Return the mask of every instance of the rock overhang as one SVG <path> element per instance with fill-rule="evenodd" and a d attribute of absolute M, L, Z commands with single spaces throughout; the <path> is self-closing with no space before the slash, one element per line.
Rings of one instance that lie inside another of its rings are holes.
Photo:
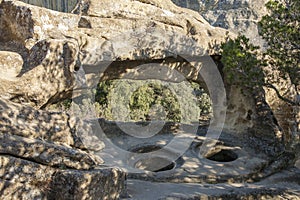
<path fill-rule="evenodd" d="M 100 10 L 95 3 L 93 9 L 83 15 L 65 14 L 29 5 L 16 1 L 3 0 L 0 4 L 0 9 L 7 9 L 16 14 L 7 15 L 2 11 L 0 21 L 4 19 L 16 27 L 8 29 L 6 34 L 1 35 L 2 42 L 7 46 L 6 50 L 12 50 L 16 47 L 14 43 L 10 43 L 15 37 L 23 47 L 13 51 L 22 55 L 23 59 L 28 57 L 28 51 L 35 47 L 40 50 L 39 44 L 43 41 L 47 41 L 52 45 L 58 47 L 63 53 L 65 43 L 69 43 L 75 53 L 71 57 L 73 61 L 68 64 L 75 66 L 77 61 L 81 62 L 84 70 L 91 69 L 104 65 L 101 69 L 110 66 L 99 76 L 106 75 L 107 79 L 116 78 L 123 78 L 121 73 L 134 67 L 156 61 L 156 67 L 165 65 L 170 69 L 177 70 L 190 80 L 203 82 L 198 75 L 202 66 L 192 66 L 193 59 L 200 59 L 200 63 L 205 63 L 205 59 L 216 52 L 212 47 L 216 44 L 220 44 L 226 36 L 225 30 L 209 26 L 198 13 L 175 7 L 167 2 L 165 6 L 159 6 L 161 1 L 139 1 L 131 2 L 130 6 L 122 4 L 118 9 L 111 9 L 104 6 L 104 10 Z M 254 96 L 250 94 L 243 96 L 239 88 L 235 86 L 225 85 L 231 91 L 228 95 L 229 101 L 233 107 L 227 115 L 230 119 L 227 123 L 228 130 L 235 132 L 239 139 L 247 140 L 249 129 L 251 129 L 254 136 L 250 141 L 258 144 L 254 147 L 261 145 L 266 152 L 271 152 L 264 158 L 272 160 L 267 165 L 272 163 L 283 150 L 280 138 L 275 137 L 278 128 L 274 122 L 270 110 L 261 95 Z M 36 107 L 40 107 L 47 103 L 51 103 L 53 99 L 58 101 L 66 97 L 61 94 L 74 89 L 74 79 L 69 79 L 70 85 L 59 85 L 50 95 L 42 96 L 36 102 L 35 93 L 49 92 L 38 90 L 27 94 L 28 98 L 22 101 L 29 102 L 34 101 Z M 25 21 L 31 21 L 36 25 L 29 28 L 16 18 L 12 17 L 26 12 Z M 141 6 L 145 4 L 144 12 L 155 16 L 149 20 L 147 15 L 138 15 L 136 5 Z M 24 72 L 24 77 L 28 77 L 27 81 L 34 75 L 37 68 Z M 68 66 L 66 72 L 68 77 L 77 73 Z M 64 67 L 69 62 L 65 51 L 63 64 L 59 68 Z M 270 168 L 265 174 L 273 173 L 281 167 Z M 41 73 L 49 73 L 53 77 L 57 76 L 49 68 Z M 244 108 L 248 102 L 250 106 L 252 115 L 248 120 L 249 109 Z M 60 56 L 55 55 L 47 63 L 55 62 Z M 264 122 L 268 123 L 265 130 L 260 129 L 260 125 Z M 84 26 L 80 21 L 84 18 L 90 25 Z M 11 32 L 12 38 L 8 37 L 10 41 L 2 40 Z M 235 96 L 241 97 L 242 101 L 231 100 Z M 122 12 L 130 9 L 135 12 Z M 48 50 L 53 53 L 56 48 Z M 114 74 L 117 67 L 120 71 Z M 21 36 L 22 31 L 26 37 Z M 25 86 L 28 82 L 22 82 Z M 50 81 L 49 87 L 53 85 Z M 15 95 L 13 92 L 8 95 Z M 251 99 L 250 104 L 247 99 Z M 46 69 L 49 65 L 45 64 Z M 262 135 L 262 140 L 259 140 Z"/>

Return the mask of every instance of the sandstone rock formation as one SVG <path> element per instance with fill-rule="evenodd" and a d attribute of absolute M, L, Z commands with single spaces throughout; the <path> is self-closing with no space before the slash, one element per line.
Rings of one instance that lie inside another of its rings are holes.
<path fill-rule="evenodd" d="M 42 13 L 37 12 L 39 20 L 39 23 L 35 23 L 31 17 L 33 12 L 23 5 L 14 7 L 12 2 L 1 2 L 1 9 L 2 11 L 0 21 L 1 28 L 0 35 L 0 63 L 3 70 L 1 74 L 1 86 L 0 90 L 3 98 L 13 100 L 14 102 L 27 103 L 35 107 L 39 108 L 44 106 L 57 98 L 64 98 L 69 96 L 74 86 L 74 73 L 79 69 L 80 65 L 78 57 L 78 49 L 77 44 L 70 40 L 60 37 L 52 38 L 44 35 L 42 28 L 48 29 L 46 22 L 48 16 L 39 16 Z M 7 63 L 13 63 L 8 66 Z"/>
<path fill-rule="evenodd" d="M 233 1 L 234 0 L 224 1 L 185 0 L 187 1 L 172 0 L 176 5 L 194 10 L 199 12 L 211 25 L 227 29 L 237 34 L 242 34 L 248 37 L 252 43 L 259 46 L 263 49 L 268 46 L 258 33 L 257 23 L 263 16 L 268 14 L 268 9 L 264 6 L 269 0 Z M 272 110 L 283 132 L 285 143 L 293 145 L 294 141 L 299 141 L 300 130 L 299 125 L 299 119 L 297 119 L 297 115 L 299 115 L 299 108 L 290 105 L 279 98 L 274 90 L 265 88 L 266 92 L 266 99 Z M 297 94 L 295 91 L 295 86 L 291 84 L 289 80 L 280 79 L 278 84 L 275 85 L 280 93 L 282 95 L 286 98 L 293 100 Z"/>
<path fill-rule="evenodd" d="M 236 1 L 232 0 L 226 1 L 213 0 L 215 1 L 193 0 L 188 0 L 184 1 L 176 0 L 172 0 L 175 4 L 184 7 L 200 12 L 201 14 L 211 25 L 224 28 L 229 30 L 235 33 L 240 33 L 247 36 L 254 45 L 264 46 L 264 42 L 262 38 L 258 35 L 257 23 L 261 18 L 262 16 L 266 15 L 268 11 L 264 5 L 269 0 L 255 0 L 247 1 L 249 0 Z"/>
<path fill-rule="evenodd" d="M 102 199 L 108 198 L 113 199 L 117 198 L 122 191 L 125 179 L 125 173 L 116 168 L 99 168 L 99 165 L 103 163 L 103 160 L 91 152 L 87 152 L 87 146 L 83 143 L 81 138 L 93 138 L 86 135 L 84 136 L 80 134 L 88 134 L 88 129 L 83 133 L 76 127 L 81 123 L 63 113 L 51 113 L 44 111 L 34 109 L 28 106 L 23 106 L 0 99 L 1 112 L 0 129 L 0 164 L 1 168 L 0 177 L 0 194 L 2 198 L 9 199 L 13 198 L 22 199 L 88 199 L 98 197 Z M 104 147 L 102 143 L 97 142 L 94 146 L 90 146 L 89 150 L 99 151 Z"/>
<path fill-rule="evenodd" d="M 1 66 L 3 70 L 1 74 L 1 84 L 0 88 L 3 98 L 13 100 L 14 102 L 27 103 L 35 107 L 41 107 L 52 102 L 56 98 L 63 98 L 69 96 L 74 84 L 74 79 L 73 74 L 76 70 L 78 60 L 73 60 L 78 52 L 70 42 L 61 40 L 43 40 L 36 43 L 30 50 L 24 49 L 24 47 L 13 49 L 14 45 L 6 46 L 9 42 L 17 41 L 17 38 L 8 39 L 7 36 L 1 46 L 0 56 L 1 60 Z M 13 63 L 10 67 L 7 63 Z"/>
<path fill-rule="evenodd" d="M 123 172 L 115 168 L 108 168 L 85 170 L 78 170 L 53 168 L 30 161 L 1 154 L 0 159 L 1 172 L 0 175 L 0 190 L 1 198 L 6 199 L 58 199 L 62 200 L 69 199 L 117 199 L 122 191 L 124 183 L 125 176 Z"/>
<path fill-rule="evenodd" d="M 213 84 L 215 91 L 210 91 L 211 98 L 216 98 L 214 116 L 223 116 L 227 113 L 225 129 L 244 141 L 250 140 L 250 144 L 269 161 L 265 169 L 269 175 L 283 168 L 286 160 L 281 135 L 270 109 L 266 103 L 263 91 L 259 91 L 255 96 L 225 82 L 225 88 L 215 79 L 207 77 L 215 76 L 222 80 L 221 75 L 212 70 L 212 60 L 209 56 L 218 53 L 214 46 L 224 40 L 226 33 L 224 29 L 212 27 L 196 12 L 176 6 L 169 1 L 148 0 L 130 1 L 105 0 L 101 1 L 83 1 L 78 4 L 78 15 L 58 12 L 30 5 L 14 0 L 1 0 L 0 5 L 0 63 L 2 69 L 0 73 L 1 112 L 0 117 L 0 153 L 1 157 L 0 194 L 8 198 L 18 198 L 25 194 L 24 199 L 41 198 L 60 199 L 70 199 L 74 194 L 76 199 L 116 199 L 122 191 L 125 179 L 125 173 L 115 168 L 101 168 L 102 160 L 92 153 L 103 149 L 103 144 L 93 144 L 93 139 L 89 132 L 89 127 L 82 128 L 82 123 L 88 126 L 88 122 L 73 118 L 66 114 L 37 110 L 50 104 L 67 98 L 87 86 L 92 87 L 101 80 L 119 78 L 155 78 L 179 81 L 171 72 L 176 71 L 182 74 L 186 79 L 198 82 L 209 89 L 209 85 Z M 146 69 L 140 66 L 155 62 L 152 72 L 165 72 L 167 76 L 157 77 L 159 73 L 145 74 L 151 65 Z M 218 96 L 218 92 L 222 93 L 226 88 L 228 105 L 226 112 L 223 99 Z M 219 128 L 219 121 L 215 119 L 216 128 Z M 14 183 L 20 177 L 22 182 Z M 84 143 L 84 139 L 90 140 Z"/>
<path fill-rule="evenodd" d="M 66 94 L 68 90 L 72 89 L 72 82 L 71 71 L 75 76 L 78 69 L 78 58 L 82 62 L 83 66 L 91 69 L 99 81 L 99 74 L 104 78 L 114 78 L 110 70 L 114 73 L 116 77 L 121 77 L 129 67 L 132 71 L 135 67 L 153 60 L 176 69 L 189 79 L 203 83 L 203 77 L 198 73 L 206 60 L 198 60 L 198 65 L 191 66 L 189 62 L 171 58 L 175 55 L 202 56 L 208 53 L 214 54 L 212 47 L 214 43 L 220 43 L 225 36 L 225 31 L 221 29 L 212 27 L 196 12 L 177 7 L 170 2 L 162 3 L 154 1 L 130 2 L 125 2 L 116 7 L 114 1 L 101 2 L 93 1 L 88 2 L 88 6 L 83 4 L 79 8 L 88 7 L 89 9 L 81 11 L 81 15 L 64 14 L 49 10 L 42 9 L 24 4 L 16 1 L 2 1 L 1 8 L 6 12 L 0 17 L 3 25 L 10 24 L 9 28 L 2 32 L 2 38 L 8 35 L 17 37 L 4 40 L 6 46 L 14 46 L 9 44 L 16 41 L 21 41 L 17 44 L 24 49 L 18 54 L 24 54 L 26 49 L 31 49 L 42 40 L 50 38 L 55 41 L 60 40 L 66 40 L 75 45 L 70 52 L 65 48 L 73 45 L 66 45 L 60 48 L 69 56 L 60 56 L 65 60 L 61 62 L 63 66 L 70 66 L 67 72 L 71 75 L 66 75 L 68 82 L 64 84 L 56 86 L 57 93 L 44 99 L 43 104 L 34 98 L 35 103 L 40 107 Z M 235 98 L 228 98 L 229 104 L 226 128 L 230 131 L 241 133 L 253 132 L 257 135 L 263 134 L 260 128 L 253 124 L 261 122 L 257 118 L 259 111 L 255 106 L 255 100 L 241 94 L 240 89 L 231 89 L 230 97 L 238 96 L 242 101 L 235 101 Z M 277 132 L 276 125 L 272 124 L 268 132 L 273 136 L 271 140 L 275 139 L 272 143 L 278 145 L 280 138 L 276 139 Z M 15 92 L 6 89 L 4 94 L 12 100 L 15 98 Z M 83 19 L 87 20 L 92 28 L 82 28 L 79 22 Z M 32 102 L 33 94 L 27 93 L 27 99 L 21 95 L 25 102 Z M 21 79 L 29 74 L 34 73 L 37 67 L 30 69 L 28 73 L 21 73 Z M 77 57 L 76 44 L 81 52 L 79 58 Z M 49 74 L 64 74 L 51 70 Z M 12 16 L 21 16 L 23 21 L 18 20 Z M 39 59 L 43 62 L 52 62 L 47 59 Z M 245 109 L 246 104 L 251 105 L 249 109 Z M 111 65 L 106 70 L 107 61 Z M 42 95 L 41 91 L 33 90 Z M 34 52 L 28 55 L 35 56 Z M 269 118 L 271 125 L 272 117 Z M 152 16 L 151 20 L 147 16 Z M 134 65 L 131 61 L 136 61 Z"/>
<path fill-rule="evenodd" d="M 90 15 L 99 17 L 83 17 L 76 15 L 60 13 L 48 10 L 41 12 L 35 7 L 27 5 L 17 1 L 3 1 L 0 8 L 4 11 L 1 15 L 1 26 L 8 28 L 1 29 L 1 50 L 15 52 L 21 55 L 18 59 L 19 71 L 7 72 L 5 76 L 10 77 L 10 81 L 5 78 L 2 88 L 3 93 L 1 97 L 19 102 L 29 103 L 37 108 L 42 107 L 60 98 L 65 98 L 74 87 L 74 76 L 79 68 L 78 52 L 80 48 L 80 61 L 86 65 L 95 65 L 102 61 L 131 60 L 161 59 L 178 53 L 196 55 L 202 55 L 211 50 L 210 45 L 217 41 L 221 41 L 225 33 L 224 30 L 212 27 L 199 15 L 193 11 L 183 10 L 189 14 L 184 16 L 182 9 L 176 10 L 175 6 L 173 12 L 145 3 L 135 3 L 131 6 L 144 6 L 144 11 L 131 14 L 135 16 L 124 16 L 120 19 L 116 17 L 122 14 L 122 10 L 112 10 L 108 7 L 100 7 L 107 9 L 105 13 L 96 12 Z M 83 20 L 87 20 L 92 28 L 82 28 L 81 24 Z M 179 44 L 183 42 L 190 43 L 189 49 Z M 198 47 L 192 40 L 204 41 Z M 153 15 L 154 19 L 148 20 L 146 15 Z M 184 17 L 188 20 L 176 20 Z M 7 59 L 5 51 L 3 57 Z M 57 61 L 57 57 L 62 58 Z M 139 14 L 145 12 L 145 15 Z"/>

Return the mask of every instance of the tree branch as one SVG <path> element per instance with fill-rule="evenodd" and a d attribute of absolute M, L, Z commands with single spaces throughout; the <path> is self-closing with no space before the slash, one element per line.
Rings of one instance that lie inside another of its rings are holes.
<path fill-rule="evenodd" d="M 299 102 L 296 102 L 282 96 L 278 90 L 275 86 L 269 83 L 266 83 L 263 85 L 274 90 L 279 99 L 280 99 L 288 103 L 293 106 L 299 106 L 300 104 Z"/>

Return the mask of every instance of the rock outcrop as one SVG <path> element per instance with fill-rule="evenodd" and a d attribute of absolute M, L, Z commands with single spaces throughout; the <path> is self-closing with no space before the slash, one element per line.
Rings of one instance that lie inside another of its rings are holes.
<path fill-rule="evenodd" d="M 0 175 L 0 190 L 1 198 L 6 199 L 55 199 L 63 200 L 68 199 L 74 199 L 78 200 L 85 199 L 117 199 L 122 191 L 124 186 L 125 174 L 120 170 L 116 168 L 108 168 L 85 170 L 80 170 L 53 168 L 45 165 L 41 165 L 31 161 L 6 155 L 0 154 L 0 161 L 1 170 Z"/>
<path fill-rule="evenodd" d="M 184 1 L 176 0 L 172 0 L 175 4 L 184 7 L 198 11 L 211 25 L 224 28 L 229 30 L 237 34 L 240 33 L 247 36 L 253 44 L 258 45 L 264 47 L 265 43 L 258 33 L 257 24 L 261 17 L 267 14 L 268 12 L 264 4 L 268 2 L 268 0 L 253 0 L 249 1 L 247 0 L 237 1 L 233 0 L 225 1 L 216 0 L 212 1 L 196 0 L 188 0 Z"/>
<path fill-rule="evenodd" d="M 20 199 L 89 199 L 94 198 L 107 199 L 117 199 L 123 189 L 125 178 L 125 173 L 117 168 L 100 168 L 103 160 L 94 154 L 92 150 L 99 151 L 104 148 L 104 144 L 99 140 L 92 146 L 87 147 L 83 142 L 81 138 L 93 138 L 88 135 L 88 129 L 84 130 L 77 128 L 80 121 L 72 118 L 66 114 L 58 113 L 51 113 L 44 111 L 34 109 L 28 106 L 23 106 L 1 99 L 0 102 L 1 111 L 0 130 L 0 194 L 2 198 L 7 199 L 15 198 Z"/>
<path fill-rule="evenodd" d="M 90 13 L 93 17 L 59 13 L 54 11 L 43 9 L 42 13 L 38 7 L 24 4 L 18 1 L 3 1 L 1 5 L 2 11 L 0 25 L 7 28 L 0 30 L 2 63 L 17 56 L 14 66 L 19 65 L 11 69 L 4 64 L 3 68 L 8 68 L 3 76 L 3 83 L 1 87 L 2 97 L 17 102 L 28 103 L 38 108 L 42 107 L 59 99 L 67 98 L 74 87 L 74 78 L 80 66 L 80 61 L 85 65 L 96 65 L 103 61 L 140 60 L 165 58 L 180 53 L 188 55 L 203 55 L 212 50 L 211 46 L 216 42 L 221 41 L 225 34 L 224 30 L 212 27 L 197 13 L 184 9 L 179 9 L 174 5 L 170 3 L 158 8 L 151 4 L 139 2 L 131 3 L 131 8 L 125 8 L 128 2 L 124 2 L 124 8 L 120 7 L 114 10 L 109 6 L 109 2 L 101 4 L 98 10 L 94 9 L 94 13 Z M 83 21 L 87 21 L 92 28 L 82 28 Z M 122 9 L 129 9 L 133 13 L 124 14 Z M 9 53 L 4 51 L 14 52 L 20 55 L 13 54 L 9 57 L 5 56 Z M 192 41 L 203 41 L 198 45 Z M 147 19 L 150 14 L 154 19 Z M 144 10 L 138 11 L 140 6 Z M 164 10 L 174 7 L 170 11 Z M 78 57 L 79 49 L 81 53 Z"/>
<path fill-rule="evenodd" d="M 258 32 L 257 24 L 260 19 L 269 12 L 264 5 L 268 2 L 268 0 L 258 1 L 259 0 L 245 1 L 235 1 L 231 0 L 227 1 L 218 1 L 188 0 L 184 1 L 172 0 L 176 5 L 194 10 L 199 12 L 211 25 L 221 27 L 229 30 L 237 34 L 241 34 L 247 36 L 253 44 L 260 46 L 263 50 L 267 45 Z M 286 144 L 293 145 L 294 141 L 299 141 L 299 117 L 297 120 L 297 115 L 299 115 L 299 108 L 296 106 L 292 106 L 288 103 L 281 100 L 273 89 L 269 89 L 265 88 L 266 94 L 266 99 L 272 110 L 283 132 L 284 136 L 283 136 Z M 291 85 L 290 81 L 279 78 L 279 83 L 275 85 L 281 95 L 288 99 L 294 100 L 296 97 L 295 86 Z M 275 75 L 277 72 L 273 72 Z"/>
<path fill-rule="evenodd" d="M 154 0 L 129 2 L 101 1 L 83 1 L 78 6 L 80 15 L 65 14 L 28 5 L 15 1 L 3 1 L 1 5 L 2 12 L 1 19 L 2 26 L 9 24 L 9 28 L 2 32 L 1 36 L 4 43 L 9 48 L 16 47 L 11 44 L 18 41 L 17 45 L 23 48 L 18 48 L 19 54 L 27 60 L 40 60 L 42 66 L 49 66 L 48 62 L 60 70 L 67 70 L 60 73 L 55 70 L 49 70 L 48 77 L 37 85 L 43 86 L 43 81 L 48 81 L 48 88 L 53 88 L 54 94 L 41 87 L 41 91 L 37 89 L 32 90 L 42 96 L 46 90 L 47 97 L 34 98 L 38 95 L 26 92 L 26 95 L 18 94 L 14 91 L 7 88 L 3 89 L 3 96 L 11 100 L 22 97 L 18 102 L 34 102 L 38 108 L 64 97 L 68 92 L 75 87 L 74 83 L 75 77 L 79 77 L 78 64 L 80 60 L 87 73 L 88 84 L 95 84 L 101 79 L 121 78 L 129 69 L 139 74 L 141 70 L 138 66 L 154 61 L 166 65 L 171 69 L 175 69 L 184 75 L 187 79 L 203 83 L 203 79 L 199 72 L 208 60 L 203 56 L 216 53 L 212 46 L 221 42 L 227 33 L 223 29 L 211 27 L 197 12 L 177 7 L 168 1 L 163 3 Z M 239 89 L 231 88 L 229 96 L 229 105 L 226 126 L 227 130 L 242 133 L 253 132 L 257 133 L 268 132 L 275 137 L 278 136 L 276 125 L 272 122 L 272 117 L 256 117 L 260 111 L 255 108 L 255 100 L 243 95 Z M 33 63 L 33 67 L 23 64 L 21 72 L 16 82 L 26 86 L 30 84 L 20 80 L 35 73 L 39 65 Z M 262 131 L 259 126 L 253 124 L 260 122 L 262 118 L 269 119 L 272 125 L 268 131 Z M 174 57 L 180 55 L 187 55 L 191 57 L 203 57 L 198 59 L 195 65 L 191 65 L 191 62 Z M 43 51 L 43 43 L 55 46 L 49 49 L 61 49 L 56 51 Z M 61 54 L 52 56 L 48 60 L 45 53 L 34 53 L 36 49 L 43 52 Z M 50 60 L 61 57 L 60 62 Z M 58 84 L 51 86 L 54 78 Z M 88 27 L 82 27 L 84 22 L 88 23 Z M 31 53 L 26 53 L 29 49 L 33 49 Z M 280 144 L 276 138 L 274 144 Z M 62 43 L 61 48 L 54 48 Z M 19 86 L 20 91 L 27 91 Z M 22 20 L 18 20 L 18 16 L 22 16 Z M 236 109 L 242 101 L 240 109 Z M 250 104 L 252 109 L 246 109 Z M 59 67 L 57 62 L 64 67 Z M 62 80 L 58 79 L 62 74 Z M 236 101 L 236 97 L 242 100 Z M 81 55 L 77 56 L 79 50 Z M 41 56 L 36 59 L 36 55 Z"/>
<path fill-rule="evenodd" d="M 214 113 L 216 118 L 227 115 L 224 128 L 246 142 L 248 138 L 257 143 L 256 150 L 264 155 L 271 165 L 278 155 L 284 155 L 280 132 L 270 109 L 265 101 L 264 93 L 260 90 L 256 96 L 241 91 L 241 89 L 227 84 L 226 79 L 224 85 L 220 72 L 222 67 L 216 68 L 210 56 L 219 52 L 213 47 L 225 40 L 227 30 L 210 26 L 199 13 L 176 6 L 169 1 L 150 0 L 126 1 L 109 0 L 99 1 L 81 1 L 74 12 L 79 14 L 62 13 L 12 0 L 1 0 L 0 5 L 0 61 L 1 67 L 0 78 L 1 82 L 0 91 L 1 106 L 0 125 L 0 157 L 1 161 L 0 182 L 0 193 L 3 197 L 30 199 L 34 198 L 67 199 L 116 199 L 124 189 L 125 173 L 115 168 L 101 168 L 102 160 L 92 153 L 103 148 L 103 143 L 94 143 L 93 133 L 89 134 L 89 123 L 65 114 L 37 110 L 50 104 L 64 99 L 86 87 L 93 87 L 101 80 L 119 78 L 145 79 L 156 78 L 177 81 L 185 79 L 198 82 L 207 88 L 215 102 Z M 217 130 L 224 121 L 213 120 Z M 224 94 L 227 89 L 228 110 L 226 110 Z M 173 71 L 179 72 L 184 78 L 174 76 Z M 22 182 L 14 183 L 21 176 Z M 283 157 L 277 164 L 287 160 Z M 275 167 L 268 175 L 279 169 Z M 147 74 L 149 69 L 154 74 Z M 210 90 L 210 84 L 215 90 Z M 149 63 L 156 63 L 154 67 Z M 234 34 L 228 34 L 234 38 Z M 82 124 L 88 126 L 83 128 Z M 81 141 L 85 139 L 89 142 Z"/>

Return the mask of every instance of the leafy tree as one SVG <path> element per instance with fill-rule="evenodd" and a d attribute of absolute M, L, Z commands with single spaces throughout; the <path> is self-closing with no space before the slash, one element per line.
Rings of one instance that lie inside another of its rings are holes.
<path fill-rule="evenodd" d="M 116 80 L 111 81 L 104 81 L 99 83 L 95 91 L 95 102 L 94 104 L 98 117 L 103 117 L 110 120 L 114 120 L 116 107 L 113 105 L 117 105 L 117 111 L 119 117 L 129 116 L 129 118 L 124 120 L 142 121 L 149 120 L 164 120 L 176 122 L 179 122 L 185 119 L 191 119 L 195 116 L 200 114 L 205 115 L 209 115 L 212 111 L 211 102 L 209 97 L 198 83 L 191 83 L 193 93 L 189 94 L 192 96 L 185 96 L 180 93 L 180 91 L 186 91 L 186 87 L 190 86 L 183 83 L 179 83 L 174 86 L 173 90 L 164 85 L 154 81 L 148 80 L 150 81 Z M 194 103 L 193 98 L 195 94 L 195 100 L 199 110 L 190 105 Z M 132 94 L 131 95 L 127 103 L 128 94 Z M 134 88 L 135 88 L 133 93 L 129 92 Z M 121 101 L 125 104 L 120 105 Z M 184 109 L 184 113 L 182 113 Z"/>
<path fill-rule="evenodd" d="M 107 95 L 108 95 L 112 85 L 112 81 L 110 80 L 106 80 L 108 81 L 103 81 L 99 82 L 99 83 L 96 89 L 95 94 L 95 101 L 99 103 L 101 105 L 106 105 L 108 104 Z"/>
<path fill-rule="evenodd" d="M 275 0 L 277 1 L 270 1 L 265 5 L 271 12 L 270 14 L 263 17 L 259 24 L 260 35 L 266 40 L 268 44 L 268 48 L 266 54 L 270 56 L 269 63 L 272 66 L 277 68 L 281 73 L 281 78 L 290 78 L 291 82 L 295 85 L 299 85 L 300 81 L 300 11 L 300 0 L 287 0 L 281 1 Z"/>
<path fill-rule="evenodd" d="M 262 60 L 258 58 L 258 51 L 256 51 L 260 48 L 249 43 L 249 39 L 242 35 L 240 35 L 235 39 L 227 39 L 227 41 L 221 45 L 222 51 L 222 58 L 221 60 L 224 65 L 224 70 L 227 76 L 227 80 L 232 84 L 242 85 L 249 88 L 249 89 L 253 89 L 257 87 L 261 87 L 264 83 L 264 73 L 261 67 L 265 65 Z"/>
<path fill-rule="evenodd" d="M 222 61 L 225 67 L 229 80 L 237 84 L 241 84 L 250 88 L 254 88 L 257 86 L 264 86 L 274 90 L 279 98 L 292 105 L 299 105 L 299 100 L 295 99 L 290 99 L 283 96 L 275 85 L 278 81 L 281 78 L 290 80 L 296 89 L 297 96 L 299 96 L 300 70 L 300 12 L 300 0 L 272 0 L 267 3 L 266 6 L 271 13 L 263 17 L 259 24 L 259 33 L 267 41 L 267 49 L 264 53 L 260 53 L 259 48 L 252 45 L 245 36 L 239 36 L 235 39 L 228 39 L 226 43 L 222 44 Z M 269 67 L 264 69 L 265 66 Z"/>
<path fill-rule="evenodd" d="M 147 120 L 148 117 L 152 117 L 149 115 L 151 112 L 151 108 L 156 105 L 161 106 L 155 108 L 160 110 L 153 111 L 158 113 L 151 113 L 155 116 L 158 114 L 164 112 L 167 116 L 160 116 L 163 118 L 160 120 L 164 120 L 164 117 L 169 120 L 179 122 L 181 118 L 180 115 L 180 107 L 178 103 L 176 98 L 168 88 L 161 85 L 157 84 L 150 83 L 143 86 L 136 90 L 131 97 L 130 105 L 131 115 L 131 119 L 138 120 Z"/>

